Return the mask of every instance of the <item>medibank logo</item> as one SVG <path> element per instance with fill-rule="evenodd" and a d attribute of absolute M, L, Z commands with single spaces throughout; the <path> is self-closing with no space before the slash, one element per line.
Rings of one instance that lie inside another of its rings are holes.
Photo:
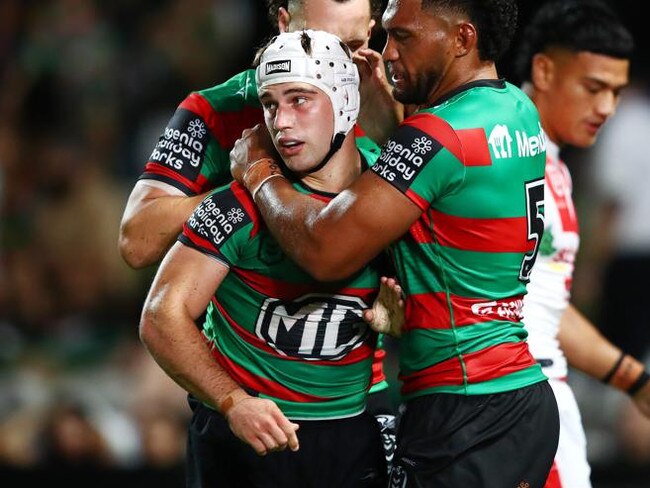
<path fill-rule="evenodd" d="M 284 73 L 291 72 L 291 60 L 281 60 L 283 61 L 267 62 L 265 71 L 266 75 L 278 73 Z"/>

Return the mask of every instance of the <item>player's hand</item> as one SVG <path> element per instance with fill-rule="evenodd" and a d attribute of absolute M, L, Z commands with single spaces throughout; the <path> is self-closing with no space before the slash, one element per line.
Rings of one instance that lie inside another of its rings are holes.
<path fill-rule="evenodd" d="M 360 89 L 361 99 L 361 107 L 359 117 L 359 124 L 371 139 L 380 145 L 384 143 L 402 121 L 404 117 L 404 106 L 392 97 L 392 86 L 387 77 L 384 62 L 380 53 L 371 49 L 367 48 L 358 50 L 354 55 L 353 59 L 359 71 L 361 79 Z"/>
<path fill-rule="evenodd" d="M 230 152 L 230 169 L 234 180 L 242 183 L 244 174 L 249 166 L 256 161 L 263 158 L 270 158 L 275 160 L 279 160 L 269 133 L 265 125 L 261 124 L 257 124 L 252 128 L 243 130 L 241 138 L 237 139 L 232 150 Z"/>
<path fill-rule="evenodd" d="M 251 446 L 259 456 L 263 456 L 270 452 L 285 450 L 287 447 L 294 452 L 300 448 L 296 432 L 300 426 L 289 421 L 279 408 L 273 401 L 250 396 L 236 402 L 227 412 L 226 418 L 232 431 L 237 437 Z"/>
<path fill-rule="evenodd" d="M 380 284 L 380 291 L 371 308 L 364 310 L 363 315 L 364 320 L 369 324 L 372 329 L 379 333 L 388 334 L 395 337 L 400 337 L 402 333 L 402 329 L 404 322 L 404 301 L 401 287 L 394 278 L 385 277 L 381 277 Z"/>

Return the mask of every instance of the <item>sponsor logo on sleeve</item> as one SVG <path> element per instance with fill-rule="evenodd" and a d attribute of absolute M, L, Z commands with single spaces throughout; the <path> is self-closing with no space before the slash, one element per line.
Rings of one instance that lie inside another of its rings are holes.
<path fill-rule="evenodd" d="M 372 166 L 372 170 L 404 192 L 408 190 L 427 162 L 435 156 L 442 146 L 439 142 L 420 130 L 409 126 L 402 126 L 396 134 L 384 144 L 380 155 L 376 163 Z"/>
<path fill-rule="evenodd" d="M 188 221 L 189 227 L 196 233 L 212 242 L 216 249 L 220 247 L 231 235 L 252 221 L 248 215 L 241 207 L 240 203 L 230 191 L 210 195 L 204 200 L 194 212 Z"/>
<path fill-rule="evenodd" d="M 195 181 L 200 171 L 201 165 L 209 140 L 210 135 L 205 123 L 199 116 L 188 110 L 179 108 L 174 115 L 161 135 L 149 161 L 158 163 L 177 172 L 191 181 Z"/>

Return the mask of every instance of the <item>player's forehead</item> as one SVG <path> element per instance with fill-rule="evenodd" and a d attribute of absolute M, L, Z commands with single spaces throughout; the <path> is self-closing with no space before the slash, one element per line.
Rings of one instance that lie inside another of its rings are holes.
<path fill-rule="evenodd" d="M 318 97 L 327 97 L 324 91 L 312 84 L 303 82 L 293 81 L 289 81 L 287 82 L 277 83 L 265 86 L 259 89 L 258 96 L 263 102 L 268 100 L 279 101 L 285 98 L 303 95 L 308 95 L 315 98 Z"/>
<path fill-rule="evenodd" d="M 350 0 L 343 2 L 339 2 L 332 0 L 306 0 L 302 2 L 296 2 L 301 5 L 294 13 L 293 17 L 303 22 L 303 26 L 297 27 L 325 31 L 336 35 L 347 44 L 356 43 L 368 41 L 371 18 L 370 0 Z"/>

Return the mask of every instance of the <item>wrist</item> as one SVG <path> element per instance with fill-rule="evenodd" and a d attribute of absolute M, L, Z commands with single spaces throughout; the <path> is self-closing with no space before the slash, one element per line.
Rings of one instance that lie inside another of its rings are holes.
<path fill-rule="evenodd" d="M 229 411 L 237 404 L 245 399 L 250 397 L 250 395 L 240 387 L 237 387 L 229 392 L 225 395 L 217 402 L 218 410 L 225 418 Z"/>
<path fill-rule="evenodd" d="M 250 165 L 243 176 L 243 185 L 249 190 L 254 200 L 257 193 L 266 182 L 275 177 L 284 177 L 284 176 L 278 164 L 272 158 L 261 158 Z"/>
<path fill-rule="evenodd" d="M 601 381 L 623 391 L 632 396 L 650 382 L 650 375 L 645 369 L 643 364 L 631 356 L 622 352 L 620 356 L 608 373 Z"/>

